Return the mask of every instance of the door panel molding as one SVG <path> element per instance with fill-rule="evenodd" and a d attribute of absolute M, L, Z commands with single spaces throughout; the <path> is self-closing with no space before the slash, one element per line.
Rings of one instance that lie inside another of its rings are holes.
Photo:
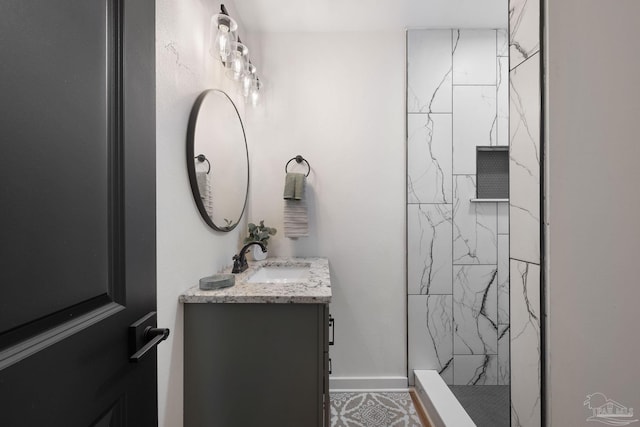
<path fill-rule="evenodd" d="M 84 315 L 64 323 L 58 326 L 45 331 L 31 338 L 0 352 L 0 371 L 22 360 L 59 342 L 112 316 L 125 309 L 122 305 L 112 302 Z"/>
<path fill-rule="evenodd" d="M 69 300 L 66 305 L 55 306 L 49 311 L 38 312 L 39 318 L 24 319 L 14 324 L 8 323 L 0 325 L 0 355 L 4 354 L 9 347 L 15 345 L 19 348 L 49 336 L 59 329 L 66 330 L 69 319 L 73 319 L 74 324 L 81 319 L 91 319 L 91 312 L 102 312 L 101 306 L 107 306 L 113 303 L 125 304 L 126 293 L 125 270 L 125 239 L 124 220 L 125 216 L 124 163 L 125 152 L 123 127 L 124 119 L 124 81 L 123 77 L 124 27 L 124 0 L 108 0 L 88 3 L 103 3 L 96 8 L 101 9 L 100 14 L 104 20 L 104 33 L 100 37 L 104 39 L 104 86 L 101 90 L 105 95 L 105 153 L 104 166 L 106 190 L 105 209 L 106 221 L 104 225 L 106 252 L 106 276 L 97 281 L 92 277 L 87 277 L 86 288 L 99 286 L 95 293 L 89 293 L 75 301 Z M 15 304 L 30 303 L 44 300 L 24 291 L 21 298 Z M 49 280 L 51 285 L 57 285 L 64 289 L 67 283 L 58 281 L 58 277 L 44 278 L 38 280 L 39 284 Z M 33 163 L 42 162 L 42 159 L 31 159 Z M 66 0 L 65 8 L 74 2 Z M 25 283 L 31 279 L 23 275 Z M 68 157 L 73 157 L 74 153 L 68 153 Z M 78 158 L 77 162 L 82 162 L 84 158 Z M 93 34 L 93 41 L 99 37 Z M 55 84 L 53 79 L 48 84 Z"/>

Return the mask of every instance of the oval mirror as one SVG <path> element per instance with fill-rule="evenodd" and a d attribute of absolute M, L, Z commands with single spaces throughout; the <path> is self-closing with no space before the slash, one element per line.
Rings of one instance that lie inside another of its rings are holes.
<path fill-rule="evenodd" d="M 231 231 L 236 227 L 242 216 L 246 206 L 249 180 L 249 160 L 244 127 L 237 108 L 229 96 L 221 90 L 211 89 L 200 94 L 195 102 L 190 115 L 187 134 L 187 166 L 190 183 L 195 202 L 202 217 L 209 226 L 218 231 Z"/>

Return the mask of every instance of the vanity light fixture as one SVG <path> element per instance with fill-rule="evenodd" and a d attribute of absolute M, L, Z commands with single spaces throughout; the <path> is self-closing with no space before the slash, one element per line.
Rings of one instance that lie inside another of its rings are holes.
<path fill-rule="evenodd" d="M 249 49 L 242 42 L 237 34 L 237 23 L 230 17 L 224 4 L 221 4 L 221 9 L 220 13 L 213 16 L 211 20 L 210 47 L 210 52 L 212 56 L 222 62 L 227 70 L 226 75 L 230 78 L 240 83 L 243 95 L 252 105 L 256 105 L 259 97 L 258 93 L 261 89 L 262 85 L 257 75 L 256 68 L 251 62 L 248 56 Z"/>

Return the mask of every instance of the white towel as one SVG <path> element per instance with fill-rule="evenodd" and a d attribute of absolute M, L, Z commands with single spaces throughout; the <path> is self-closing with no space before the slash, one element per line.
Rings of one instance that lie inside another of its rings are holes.
<path fill-rule="evenodd" d="M 309 237 L 308 224 L 308 211 L 306 201 L 306 189 L 304 186 L 303 189 L 301 200 L 284 200 L 284 234 L 286 238 Z"/>
<path fill-rule="evenodd" d="M 211 187 L 210 176 L 206 171 L 200 171 L 196 173 L 197 182 L 200 195 L 202 202 L 209 217 L 212 217 L 213 208 L 212 191 Z"/>

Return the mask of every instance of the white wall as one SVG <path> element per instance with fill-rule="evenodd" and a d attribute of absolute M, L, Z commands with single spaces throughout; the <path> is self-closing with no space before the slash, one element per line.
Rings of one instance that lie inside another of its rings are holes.
<path fill-rule="evenodd" d="M 547 396 L 551 426 L 586 425 L 585 420 L 592 412 L 582 405 L 588 393 L 600 392 L 626 406 L 635 408 L 636 416 L 640 405 L 640 379 L 638 326 L 640 322 L 640 288 L 637 265 L 640 252 L 640 200 L 638 162 L 640 155 L 639 133 L 640 59 L 636 54 L 640 31 L 640 3 L 634 0 L 607 2 L 595 0 L 568 0 L 560 2 L 547 1 L 547 107 L 546 114 L 548 138 L 548 292 L 549 321 L 548 338 L 549 364 Z"/>
<path fill-rule="evenodd" d="M 406 359 L 405 214 L 405 184 L 404 65 L 405 39 L 403 31 L 366 33 L 273 33 L 254 35 L 260 41 L 265 89 L 260 107 L 248 112 L 248 136 L 252 166 L 249 221 L 263 220 L 279 229 L 269 244 L 270 255 L 315 255 L 328 257 L 331 265 L 333 296 L 331 311 L 337 322 L 335 346 L 330 349 L 333 362 L 332 387 L 352 386 L 353 382 L 335 382 L 337 377 L 372 377 L 359 386 L 406 385 Z M 285 163 L 297 154 L 303 155 L 311 163 L 312 171 L 308 179 L 308 201 L 310 210 L 311 236 L 294 241 L 283 237 L 283 188 Z M 383 377 L 395 377 L 397 381 L 385 382 Z"/>
<path fill-rule="evenodd" d="M 159 0 L 156 5 L 156 49 L 157 93 L 156 105 L 157 171 L 157 290 L 158 326 L 171 328 L 170 338 L 158 347 L 158 390 L 159 426 L 178 427 L 182 425 L 183 391 L 183 310 L 177 299 L 184 290 L 198 284 L 198 279 L 214 273 L 231 262 L 232 255 L 237 251 L 240 238 L 239 233 L 244 233 L 246 222 L 242 222 L 232 233 L 222 233 L 211 230 L 200 217 L 190 190 L 185 160 L 187 122 L 193 103 L 200 92 L 210 88 L 224 89 L 235 100 L 240 112 L 244 115 L 243 101 L 231 83 L 221 72 L 221 66 L 208 54 L 209 22 L 211 15 L 219 11 L 219 2 L 194 0 L 181 1 Z M 232 1 L 224 1 L 232 16 L 237 17 Z"/>

